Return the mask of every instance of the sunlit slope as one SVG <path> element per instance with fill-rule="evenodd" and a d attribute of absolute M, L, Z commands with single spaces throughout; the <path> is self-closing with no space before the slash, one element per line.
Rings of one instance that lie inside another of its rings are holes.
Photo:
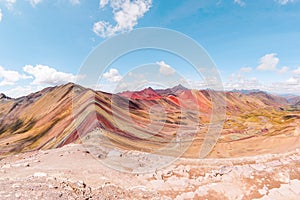
<path fill-rule="evenodd" d="M 149 88 L 136 92 L 126 92 L 115 95 L 84 88 L 70 83 L 62 86 L 47 88 L 43 90 L 18 99 L 10 99 L 4 96 L 0 97 L 0 157 L 15 153 L 39 149 L 57 148 L 69 143 L 79 143 L 88 137 L 88 133 L 99 130 L 101 134 L 107 138 L 110 144 L 122 148 L 153 152 L 157 149 L 165 147 L 173 143 L 175 148 L 178 137 L 191 144 L 184 156 L 195 157 L 199 155 L 199 149 L 207 132 L 213 109 L 209 90 L 190 90 L 180 86 L 164 90 L 155 90 Z M 292 107 L 286 99 L 262 92 L 256 92 L 248 94 L 244 94 L 237 92 L 216 92 L 216 95 L 226 94 L 226 102 L 226 118 L 222 134 L 217 145 L 210 156 L 217 157 L 248 155 L 270 152 L 281 149 L 287 144 L 292 147 L 299 135 L 300 114 L 296 107 Z M 263 149 L 268 143 L 268 151 Z M 267 141 L 273 141 L 270 145 Z"/>

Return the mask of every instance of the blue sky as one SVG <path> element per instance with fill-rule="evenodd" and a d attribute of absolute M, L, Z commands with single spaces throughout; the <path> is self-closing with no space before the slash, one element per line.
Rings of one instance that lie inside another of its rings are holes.
<path fill-rule="evenodd" d="M 171 0 L 138 0 L 134 1 L 122 0 L 0 0 L 0 91 L 12 97 L 22 96 L 48 86 L 57 85 L 76 80 L 80 67 L 91 51 L 103 41 L 117 34 L 130 31 L 136 28 L 151 27 L 162 27 L 178 31 L 190 37 L 199 43 L 208 53 L 216 64 L 226 90 L 237 89 L 259 89 L 277 93 L 289 93 L 300 94 L 300 0 L 260 0 L 256 1 L 244 0 Z M 199 89 L 206 86 L 201 78 L 188 63 L 165 52 L 147 51 L 129 54 L 114 62 L 101 79 L 99 89 L 113 91 L 118 82 L 136 66 L 149 63 L 155 63 L 163 69 L 177 72 L 183 76 L 190 86 Z"/>

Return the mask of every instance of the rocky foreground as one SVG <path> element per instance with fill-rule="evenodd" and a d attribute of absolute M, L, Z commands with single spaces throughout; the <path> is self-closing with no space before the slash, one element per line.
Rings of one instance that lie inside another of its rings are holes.
<path fill-rule="evenodd" d="M 300 193 L 300 149 L 284 154 L 270 154 L 259 156 L 239 158 L 213 159 L 191 159 L 181 158 L 166 168 L 155 170 L 151 173 L 141 174 L 122 173 L 106 167 L 93 157 L 89 151 L 81 145 L 71 144 L 58 149 L 30 152 L 4 158 L 0 162 L 0 199 L 273 199 L 299 199 Z"/>

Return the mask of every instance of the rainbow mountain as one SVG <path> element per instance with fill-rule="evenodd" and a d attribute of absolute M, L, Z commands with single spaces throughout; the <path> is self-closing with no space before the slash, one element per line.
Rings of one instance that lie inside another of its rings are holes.
<path fill-rule="evenodd" d="M 179 129 L 181 137 L 189 139 L 190 144 L 183 156 L 188 157 L 197 157 L 199 153 L 199 147 L 203 141 L 208 130 L 213 111 L 211 98 L 209 90 L 192 90 L 179 85 L 172 88 L 155 90 L 150 87 L 140 91 L 127 91 L 115 94 L 97 91 L 70 83 L 63 85 L 46 88 L 38 92 L 19 98 L 10 98 L 1 93 L 0 98 L 0 158 L 8 155 L 35 150 L 58 148 L 70 143 L 81 143 L 91 132 L 99 130 L 108 138 L 112 144 L 120 148 L 149 152 L 153 149 L 159 148 L 178 137 Z M 217 143 L 208 157 L 248 156 L 263 153 L 272 153 L 286 151 L 298 147 L 300 131 L 300 113 L 297 98 L 289 99 L 259 91 L 245 93 L 238 91 L 231 92 L 215 92 L 217 95 L 225 95 L 226 118 L 224 118 L 223 128 Z"/>

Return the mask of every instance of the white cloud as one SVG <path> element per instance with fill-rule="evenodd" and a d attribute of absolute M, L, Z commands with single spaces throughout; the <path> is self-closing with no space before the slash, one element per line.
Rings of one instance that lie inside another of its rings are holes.
<path fill-rule="evenodd" d="M 29 0 L 30 4 L 34 7 L 38 4 L 42 2 L 42 0 Z"/>
<path fill-rule="evenodd" d="M 279 93 L 291 93 L 300 95 L 300 75 L 294 75 L 296 76 L 291 77 L 285 81 L 281 82 L 277 82 L 272 84 L 270 88 L 271 91 L 277 91 Z"/>
<path fill-rule="evenodd" d="M 103 38 L 111 36 L 114 34 L 115 34 L 114 27 L 108 22 L 103 21 L 99 21 L 99 22 L 94 23 L 93 29 L 94 33 L 95 33 L 99 36 Z"/>
<path fill-rule="evenodd" d="M 108 72 L 104 73 L 103 76 L 105 78 L 110 82 L 119 82 L 122 78 L 122 77 L 119 73 L 117 69 L 111 68 Z"/>
<path fill-rule="evenodd" d="M 269 54 L 267 54 L 261 58 L 260 59 L 260 64 L 257 68 L 257 70 L 260 70 L 264 71 L 269 70 L 276 70 L 277 66 L 279 62 L 279 57 L 278 59 L 277 54 L 273 53 Z"/>
<path fill-rule="evenodd" d="M 2 10 L 0 8 L 0 22 L 2 21 L 3 13 L 2 15 Z"/>
<path fill-rule="evenodd" d="M 180 84 L 187 88 L 195 89 L 199 89 L 199 90 L 208 88 L 209 87 L 207 82 L 203 80 L 194 80 L 190 79 L 186 80 L 182 79 L 184 80 L 180 80 L 179 84 Z"/>
<path fill-rule="evenodd" d="M 12 88 L 5 91 L 3 93 L 9 97 L 16 98 L 28 95 L 31 93 L 39 91 L 43 89 L 43 87 L 39 86 L 34 86 L 36 87 L 30 86 L 18 86 L 13 88 Z"/>
<path fill-rule="evenodd" d="M 156 64 L 158 64 L 160 66 L 159 71 L 161 74 L 166 75 L 166 76 L 171 75 L 175 73 L 175 71 L 171 66 L 167 64 L 163 61 L 159 61 L 161 62 L 156 62 Z"/>
<path fill-rule="evenodd" d="M 294 2 L 294 0 L 276 0 L 279 4 L 283 5 L 287 5 L 286 4 Z"/>
<path fill-rule="evenodd" d="M 243 1 L 241 0 L 234 0 L 234 3 L 239 5 L 243 7 L 244 6 L 247 4 Z"/>
<path fill-rule="evenodd" d="M 70 2 L 72 5 L 76 5 L 80 4 L 80 0 L 70 0 Z"/>
<path fill-rule="evenodd" d="M 133 1 L 129 0 L 100 0 L 100 7 L 103 8 L 110 3 L 114 17 L 114 21 L 117 23 L 114 26 L 108 22 L 106 21 L 101 21 L 94 23 L 93 30 L 96 34 L 103 38 L 112 36 L 116 34 L 117 33 L 122 33 L 128 31 L 132 31 L 133 27 L 137 25 L 139 19 L 144 16 L 144 15 L 150 8 L 152 4 L 152 0 L 137 0 Z"/>
<path fill-rule="evenodd" d="M 100 5 L 99 3 L 100 7 L 100 8 L 104 8 L 109 2 L 109 0 L 100 0 Z"/>
<path fill-rule="evenodd" d="M 288 84 L 294 85 L 295 84 L 300 84 L 299 81 L 299 79 L 295 77 L 293 77 L 289 78 L 286 82 Z"/>
<path fill-rule="evenodd" d="M 244 67 L 239 70 L 242 72 L 248 73 L 252 71 L 252 68 L 250 67 Z"/>
<path fill-rule="evenodd" d="M 300 76 L 300 67 L 299 67 L 293 71 L 295 74 L 299 74 Z"/>
<path fill-rule="evenodd" d="M 0 0 L 0 4 L 1 2 L 4 3 L 7 9 L 10 10 L 14 7 L 13 6 L 16 2 L 16 0 Z"/>
<path fill-rule="evenodd" d="M 285 66 L 278 70 L 279 73 L 284 73 L 288 72 L 289 68 L 290 67 Z"/>
<path fill-rule="evenodd" d="M 4 69 L 1 65 L 0 68 L 0 79 L 2 79 L 1 83 L 0 81 L 0 86 L 14 85 L 15 83 L 21 79 L 23 79 L 30 78 L 30 77 L 23 75 L 22 76 L 19 72 L 15 71 L 8 70 Z"/>
<path fill-rule="evenodd" d="M 257 78 L 253 77 L 251 78 L 244 76 L 244 74 L 239 73 L 233 74 L 229 77 L 228 81 L 224 83 L 224 88 L 227 90 L 231 90 L 236 89 L 240 90 L 244 89 L 248 90 L 257 89 L 264 91 L 272 92 L 280 94 L 284 94 L 288 93 L 295 94 L 299 94 L 300 96 L 300 67 L 299 67 L 293 71 L 289 71 L 288 67 L 285 66 L 280 69 L 276 69 L 277 72 L 281 73 L 290 72 L 294 72 L 294 76 L 293 76 L 288 79 L 284 81 L 280 81 L 269 82 L 258 80 Z"/>
<path fill-rule="evenodd" d="M 278 94 L 294 94 L 296 95 L 300 93 L 298 92 L 300 92 L 298 88 L 293 85 L 288 84 L 284 82 L 275 82 L 277 83 L 272 83 L 268 88 L 268 90 L 265 90 L 271 92 Z"/>
<path fill-rule="evenodd" d="M 63 84 L 69 82 L 75 82 L 76 78 L 77 77 L 72 74 L 66 73 L 57 71 L 57 70 L 48 66 L 40 65 L 36 65 L 35 67 L 31 65 L 27 65 L 23 67 L 23 70 L 27 73 L 34 76 L 34 79 L 32 83 L 30 84 L 35 85 L 45 84 L 52 85 L 56 85 Z"/>
<path fill-rule="evenodd" d="M 224 88 L 227 90 L 231 90 L 235 89 L 240 90 L 244 89 L 247 90 L 255 89 L 266 90 L 265 86 L 259 81 L 258 81 L 256 77 L 249 78 L 244 76 L 240 74 L 234 75 L 236 74 L 232 74 L 228 82 L 224 84 Z"/>

